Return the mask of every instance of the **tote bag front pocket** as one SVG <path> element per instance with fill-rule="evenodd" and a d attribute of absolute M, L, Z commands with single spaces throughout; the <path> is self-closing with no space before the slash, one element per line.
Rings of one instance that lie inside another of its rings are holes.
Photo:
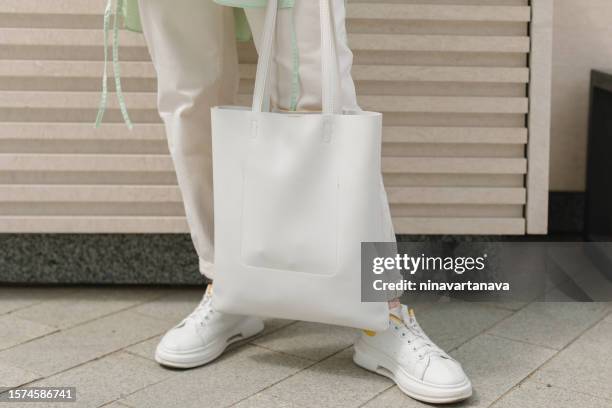
<path fill-rule="evenodd" d="M 241 259 L 244 265 L 320 275 L 332 275 L 336 273 L 337 265 L 338 178 L 335 166 L 336 161 L 330 143 L 316 136 L 322 133 L 316 129 L 304 129 L 298 133 L 294 127 L 292 133 L 270 132 L 259 138 L 250 142 L 243 172 L 243 202 L 241 228 Z M 313 128 L 318 124 L 313 122 Z"/>

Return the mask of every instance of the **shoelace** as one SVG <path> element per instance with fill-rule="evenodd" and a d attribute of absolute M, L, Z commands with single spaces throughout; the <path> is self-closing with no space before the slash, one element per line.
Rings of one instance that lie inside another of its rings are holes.
<path fill-rule="evenodd" d="M 211 296 L 205 294 L 203 298 L 199 304 L 193 312 L 184 319 L 189 320 L 190 319 L 202 326 L 206 324 L 206 322 L 210 319 L 210 315 L 214 314 L 214 310 L 211 306 Z"/>
<path fill-rule="evenodd" d="M 403 313 L 402 319 L 393 319 L 394 323 L 393 325 L 394 329 L 400 331 L 401 337 L 406 338 L 407 343 L 411 346 L 413 351 L 418 352 L 418 358 L 421 359 L 434 354 L 442 356 L 446 356 L 444 352 L 440 349 L 429 339 L 420 326 L 417 321 L 412 310 L 408 313 Z"/>

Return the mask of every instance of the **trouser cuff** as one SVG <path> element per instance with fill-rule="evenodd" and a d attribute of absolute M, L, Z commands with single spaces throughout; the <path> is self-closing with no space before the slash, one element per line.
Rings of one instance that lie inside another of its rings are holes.
<path fill-rule="evenodd" d="M 199 269 L 200 273 L 209 279 L 214 279 L 214 264 L 201 258 L 199 258 Z"/>

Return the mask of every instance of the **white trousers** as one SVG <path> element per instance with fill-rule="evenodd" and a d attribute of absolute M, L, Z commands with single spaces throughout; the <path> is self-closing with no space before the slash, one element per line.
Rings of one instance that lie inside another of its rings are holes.
<path fill-rule="evenodd" d="M 211 0 L 139 0 L 142 27 L 158 77 L 158 108 L 166 130 L 168 142 L 184 204 L 191 235 L 200 260 L 200 271 L 209 278 L 213 279 L 213 201 L 210 108 L 217 105 L 233 104 L 238 87 L 238 65 L 231 8 L 218 6 Z M 294 9 L 280 9 L 278 20 L 275 63 L 273 71 L 275 85 L 272 89 L 272 105 L 278 109 L 321 110 L 320 42 L 318 2 L 310 0 L 296 0 Z M 345 111 L 358 110 L 354 85 L 350 73 L 353 58 L 346 39 L 344 0 L 332 0 L 337 40 L 338 65 L 341 82 L 340 100 Z M 262 32 L 265 9 L 247 9 L 247 14 L 256 44 Z M 297 94 L 294 71 L 296 62 L 292 36 L 296 39 L 298 71 Z"/>

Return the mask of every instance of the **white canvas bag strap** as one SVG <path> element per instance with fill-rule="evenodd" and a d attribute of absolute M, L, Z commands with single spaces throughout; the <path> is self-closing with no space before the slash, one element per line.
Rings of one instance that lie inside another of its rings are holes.
<path fill-rule="evenodd" d="M 332 18 L 329 0 L 319 0 L 321 40 L 321 63 L 322 109 L 324 114 L 330 114 L 337 113 L 338 105 L 335 100 L 337 96 L 339 87 L 339 80 L 337 70 L 337 60 L 334 30 L 331 22 Z M 263 111 L 266 98 L 269 97 L 268 93 L 274 40 L 275 36 L 278 5 L 278 0 L 268 0 L 266 15 L 257 67 L 254 93 L 253 98 L 252 111 L 257 113 Z"/>
<path fill-rule="evenodd" d="M 321 75 L 323 114 L 330 114 L 335 113 L 338 108 L 336 101 L 339 88 L 338 65 L 335 40 L 335 32 L 332 26 L 332 14 L 330 8 L 330 0 L 319 0 L 320 18 L 321 44 Z"/>

